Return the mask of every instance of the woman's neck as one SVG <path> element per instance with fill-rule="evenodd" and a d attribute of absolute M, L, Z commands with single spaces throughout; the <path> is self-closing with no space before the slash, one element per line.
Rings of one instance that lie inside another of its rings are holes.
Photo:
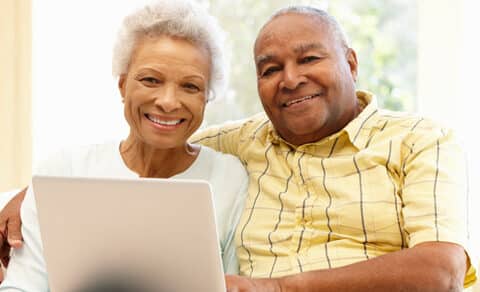
<path fill-rule="evenodd" d="M 169 178 L 184 171 L 190 167 L 198 156 L 200 150 L 199 146 L 190 145 L 186 143 L 182 146 L 175 148 L 162 149 L 156 148 L 141 141 L 131 135 L 127 139 L 120 144 L 120 153 L 124 162 L 128 168 L 137 173 L 140 177 Z"/>

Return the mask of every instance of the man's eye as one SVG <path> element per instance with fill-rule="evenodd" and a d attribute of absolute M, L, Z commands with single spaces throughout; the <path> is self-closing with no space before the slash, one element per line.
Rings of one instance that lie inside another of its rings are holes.
<path fill-rule="evenodd" d="M 195 93 L 201 91 L 200 87 L 195 84 L 191 83 L 185 83 L 184 85 L 183 83 L 183 88 L 187 89 L 190 92 Z"/>
<path fill-rule="evenodd" d="M 309 56 L 302 58 L 300 61 L 301 64 L 309 63 L 320 59 L 319 57 L 315 56 Z"/>
<path fill-rule="evenodd" d="M 280 70 L 280 68 L 276 66 L 271 66 L 273 67 L 269 67 L 261 73 L 261 77 L 267 77 L 276 72 Z"/>

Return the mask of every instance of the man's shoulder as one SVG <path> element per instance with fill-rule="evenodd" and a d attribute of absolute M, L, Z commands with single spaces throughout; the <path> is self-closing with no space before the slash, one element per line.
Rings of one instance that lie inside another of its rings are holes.
<path fill-rule="evenodd" d="M 378 111 L 378 116 L 376 128 L 381 130 L 380 132 L 386 136 L 400 138 L 404 143 L 411 144 L 415 144 L 421 141 L 425 143 L 431 143 L 427 141 L 434 141 L 448 137 L 454 137 L 455 135 L 454 131 L 446 125 L 440 122 L 428 117 L 416 114 L 386 110 L 382 109 Z"/>
<path fill-rule="evenodd" d="M 440 122 L 424 116 L 412 113 L 395 111 L 380 109 L 378 112 L 378 124 L 385 124 L 391 127 L 397 127 L 401 131 L 406 131 L 414 133 L 420 133 L 436 131 L 440 131 L 443 129 L 447 129 L 448 127 Z"/>
<path fill-rule="evenodd" d="M 245 133 L 249 133 L 255 131 L 260 127 L 270 121 L 264 112 L 260 112 L 247 118 L 235 121 L 228 121 L 217 126 L 224 130 L 233 129 L 231 130 L 236 129 Z"/>
<path fill-rule="evenodd" d="M 191 138 L 191 143 L 203 143 L 206 141 L 228 135 L 230 136 L 234 135 L 240 139 L 250 136 L 257 132 L 267 124 L 269 123 L 269 120 L 265 113 L 262 112 L 249 117 L 244 119 L 232 121 L 227 121 L 221 124 L 215 125 L 210 126 L 195 133 Z"/>

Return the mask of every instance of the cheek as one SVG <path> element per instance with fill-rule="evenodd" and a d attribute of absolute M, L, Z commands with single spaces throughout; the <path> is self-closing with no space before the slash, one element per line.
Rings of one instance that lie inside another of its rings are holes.
<path fill-rule="evenodd" d="M 328 87 L 338 87 L 341 83 L 347 73 L 344 68 L 343 64 L 340 64 L 331 60 L 327 60 L 323 63 L 318 64 L 311 68 L 311 69 L 307 74 L 311 80 L 318 84 Z"/>
<path fill-rule="evenodd" d="M 275 88 L 276 88 L 275 82 L 271 81 L 259 81 L 257 87 L 258 93 L 264 108 L 270 108 L 272 105 L 276 92 Z"/>
<path fill-rule="evenodd" d="M 134 127 L 140 123 L 140 118 L 139 109 L 138 105 L 135 100 L 127 97 L 128 98 L 125 98 L 123 103 L 124 105 L 124 116 L 126 120 L 131 127 Z"/>
<path fill-rule="evenodd" d="M 347 62 L 347 64 L 341 64 L 344 66 L 340 66 L 336 68 L 334 76 L 335 80 L 336 83 L 340 85 L 338 86 L 343 88 L 347 87 L 350 87 L 353 82 L 354 77 L 351 70 Z"/>
<path fill-rule="evenodd" d="M 131 129 L 134 125 L 133 119 L 132 116 L 131 107 L 132 109 L 131 103 L 129 99 L 125 99 L 123 103 L 124 105 L 124 117 L 127 122 L 130 125 Z"/>
<path fill-rule="evenodd" d="M 204 117 L 205 107 L 205 103 L 203 102 L 196 106 L 197 111 L 193 114 L 195 115 L 195 119 L 199 121 L 200 124 L 203 121 Z"/>
<path fill-rule="evenodd" d="M 200 98 L 191 101 L 187 104 L 186 105 L 192 116 L 192 120 L 193 120 L 195 126 L 198 127 L 202 122 L 204 117 L 204 113 L 206 105 L 206 98 L 204 97 L 198 97 Z"/>
<path fill-rule="evenodd" d="M 139 87 L 137 86 L 133 86 L 128 89 L 123 101 L 125 109 L 125 114 L 131 115 L 138 115 L 139 108 L 143 105 L 151 102 L 151 97 L 155 95 L 155 93 L 152 89 Z"/>

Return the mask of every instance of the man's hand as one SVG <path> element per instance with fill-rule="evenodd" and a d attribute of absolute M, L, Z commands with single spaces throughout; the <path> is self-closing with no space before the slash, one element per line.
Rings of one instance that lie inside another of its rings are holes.
<path fill-rule="evenodd" d="M 26 193 L 27 187 L 20 192 L 14 196 L 0 212 L 0 259 L 3 266 L 6 267 L 8 266 L 10 251 L 11 247 L 18 248 L 22 246 L 23 240 L 21 230 L 20 208 Z"/>
<path fill-rule="evenodd" d="M 280 279 L 253 279 L 246 277 L 239 276 L 233 275 L 227 275 L 225 279 L 226 279 L 227 292 L 279 292 L 283 291 L 281 286 L 282 284 Z"/>

